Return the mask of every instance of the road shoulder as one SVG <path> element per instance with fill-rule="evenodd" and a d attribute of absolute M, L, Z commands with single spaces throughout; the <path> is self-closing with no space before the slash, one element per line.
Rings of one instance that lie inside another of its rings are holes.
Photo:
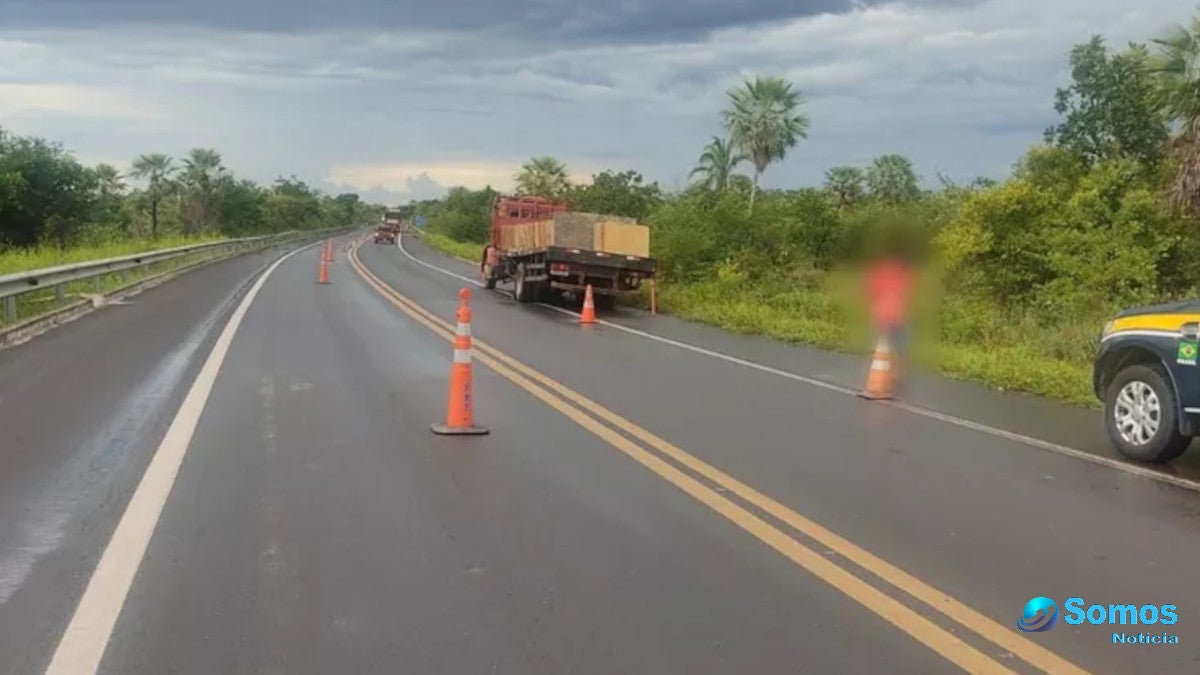
<path fill-rule="evenodd" d="M 903 403 L 1007 434 L 1017 434 L 1051 445 L 1127 466 L 1138 472 L 1149 472 L 1200 482 L 1200 450 L 1190 451 L 1168 466 L 1146 467 L 1128 462 L 1117 454 L 1105 436 L 1102 420 L 1098 411 L 1023 394 L 999 391 L 978 383 L 951 379 L 928 373 L 918 373 L 903 393 Z M 774 340 L 765 337 L 739 334 L 708 325 L 685 321 L 666 315 L 653 316 L 635 308 L 623 307 L 599 317 L 606 323 L 666 341 L 671 341 L 722 356 L 828 384 L 848 394 L 860 390 L 865 383 L 868 364 L 863 358 Z M 474 265 L 435 251 L 414 236 L 403 237 L 401 255 L 407 254 L 424 264 L 472 281 L 479 272 Z M 559 312 L 575 309 L 557 306 Z"/>

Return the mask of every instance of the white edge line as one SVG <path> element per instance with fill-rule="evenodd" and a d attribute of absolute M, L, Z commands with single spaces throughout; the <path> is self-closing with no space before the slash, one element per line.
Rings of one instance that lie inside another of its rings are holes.
<path fill-rule="evenodd" d="M 97 564 L 71 619 L 60 640 L 46 671 L 48 675 L 78 675 L 97 672 L 118 618 L 170 492 L 221 367 L 236 333 L 256 296 L 274 270 L 293 255 L 324 242 L 317 242 L 285 254 L 262 273 L 230 317 L 214 345 L 145 471 Z"/>
<path fill-rule="evenodd" d="M 397 237 L 397 246 L 402 253 L 411 260 L 427 268 L 472 284 L 478 287 L 482 287 L 485 285 L 478 280 L 469 278 L 446 269 L 441 268 L 419 259 L 412 255 L 403 245 L 403 233 Z"/>
<path fill-rule="evenodd" d="M 975 431 L 1104 466 L 1194 491 L 1200 492 L 1200 483 L 1118 460 L 1093 454 L 1085 451 L 987 425 L 919 406 L 896 401 L 877 401 L 876 403 L 887 405 L 914 414 L 937 420 Z M 597 323 L 640 337 L 728 362 L 843 394 L 857 396 L 858 392 L 849 388 L 761 364 L 600 319 Z M 477 281 L 436 266 L 417 258 L 404 248 L 399 238 L 398 245 L 403 254 L 413 261 L 425 267 L 479 286 L 484 285 Z M 544 303 L 538 303 L 543 307 L 572 316 L 580 316 L 576 312 Z"/>

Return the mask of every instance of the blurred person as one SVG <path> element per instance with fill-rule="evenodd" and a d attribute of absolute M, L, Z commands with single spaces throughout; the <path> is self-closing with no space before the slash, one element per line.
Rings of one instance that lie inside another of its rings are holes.
<path fill-rule="evenodd" d="M 886 340 L 889 347 L 893 380 L 898 388 L 903 376 L 907 374 L 911 339 L 910 317 L 919 260 L 915 237 L 900 221 L 886 221 L 878 231 L 868 254 L 864 271 L 868 308 L 876 336 Z"/>
<path fill-rule="evenodd" d="M 499 254 L 497 249 L 493 244 L 489 243 L 484 247 L 480 267 L 481 278 L 486 280 L 491 276 L 491 272 L 499 262 Z"/>

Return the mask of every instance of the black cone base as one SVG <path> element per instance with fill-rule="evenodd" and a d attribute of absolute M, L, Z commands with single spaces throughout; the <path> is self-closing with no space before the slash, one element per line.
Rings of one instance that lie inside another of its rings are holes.
<path fill-rule="evenodd" d="M 488 428 L 475 426 L 463 427 L 451 427 L 440 423 L 431 425 L 431 428 L 434 433 L 440 435 L 486 435 L 490 433 Z"/>

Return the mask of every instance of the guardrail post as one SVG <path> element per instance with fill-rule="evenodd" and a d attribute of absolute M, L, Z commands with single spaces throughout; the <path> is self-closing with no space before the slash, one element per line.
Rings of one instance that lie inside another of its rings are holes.
<path fill-rule="evenodd" d="M 158 250 L 101 260 L 59 266 L 0 276 L 0 317 L 10 324 L 17 320 L 18 298 L 25 294 L 54 289 L 55 304 L 61 306 L 72 289 L 90 287 L 95 294 L 100 295 L 105 287 L 105 280 L 111 277 L 122 285 L 165 273 L 162 264 L 187 266 L 220 260 L 243 253 L 269 249 L 273 247 L 312 240 L 316 237 L 325 237 L 334 231 L 343 233 L 346 228 L 329 228 L 315 231 L 292 231 Z"/>

